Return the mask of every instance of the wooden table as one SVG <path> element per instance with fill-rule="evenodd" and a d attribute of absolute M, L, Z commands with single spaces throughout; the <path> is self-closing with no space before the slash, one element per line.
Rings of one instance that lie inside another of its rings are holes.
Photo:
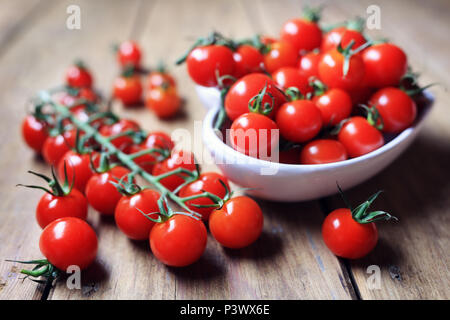
<path fill-rule="evenodd" d="M 343 204 L 338 196 L 304 203 L 285 204 L 260 201 L 265 217 L 264 233 L 259 241 L 250 247 L 239 251 L 224 250 L 210 237 L 205 255 L 198 263 L 183 269 L 167 268 L 151 256 L 147 243 L 131 242 L 117 230 L 113 220 L 101 218 L 94 210 L 89 213 L 89 220 L 99 235 L 99 253 L 95 264 L 82 275 L 83 290 L 68 290 L 63 282 L 50 291 L 31 281 L 23 281 L 17 265 L 3 260 L 41 258 L 38 246 L 40 230 L 34 219 L 35 208 L 41 192 L 16 188 L 15 184 L 35 182 L 34 178 L 25 172 L 29 169 L 49 173 L 49 168 L 34 156 L 21 140 L 19 125 L 25 114 L 25 101 L 39 90 L 61 84 L 65 67 L 78 57 L 83 58 L 93 70 L 97 86 L 108 95 L 112 81 L 118 70 L 110 48 L 112 43 L 131 38 L 139 41 L 145 52 L 145 63 L 155 65 L 161 58 L 166 61 L 177 78 L 181 93 L 187 100 L 184 115 L 172 121 L 162 122 L 144 109 L 124 110 L 117 104 L 114 108 L 122 115 L 136 119 L 148 130 L 162 129 L 168 131 L 181 127 L 194 131 L 194 120 L 202 120 L 205 112 L 194 92 L 194 85 L 188 78 L 185 67 L 173 67 L 172 62 L 189 47 L 195 38 L 215 29 L 233 37 L 245 37 L 257 33 L 276 35 L 283 21 L 300 13 L 301 5 L 296 1 L 181 0 L 157 1 L 76 1 L 81 7 L 81 30 L 67 30 L 66 25 L 66 8 L 73 1 L 33 0 L 21 1 L 1 0 L 0 5 L 0 112 L 1 151 L 0 164 L 0 299 L 255 299 L 450 299 L 449 255 L 450 173 L 450 94 L 445 89 L 449 83 L 450 51 L 448 36 L 450 25 L 448 1 L 380 1 L 382 30 L 371 34 L 387 36 L 404 48 L 414 69 L 422 73 L 421 84 L 436 82 L 442 84 L 430 90 L 437 96 L 434 109 L 417 141 L 393 164 L 375 178 L 349 191 L 349 195 L 355 204 L 379 189 L 386 190 L 375 205 L 399 217 L 400 223 L 380 223 L 380 241 L 374 252 L 364 259 L 352 262 L 339 259 L 329 252 L 322 241 L 320 227 L 326 213 Z M 329 1 L 322 17 L 329 23 L 364 14 L 373 0 L 360 1 Z M 381 269 L 381 288 L 369 290 L 367 267 L 375 264 Z"/>

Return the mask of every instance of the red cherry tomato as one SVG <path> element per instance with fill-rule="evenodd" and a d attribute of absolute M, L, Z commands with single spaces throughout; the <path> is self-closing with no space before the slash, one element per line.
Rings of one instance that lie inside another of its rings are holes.
<path fill-rule="evenodd" d="M 42 196 L 36 208 L 36 219 L 41 228 L 45 228 L 50 223 L 60 218 L 69 217 L 75 217 L 84 220 L 86 219 L 88 211 L 88 204 L 86 199 L 82 193 L 76 189 L 72 189 L 69 194 L 65 195 L 57 196 L 47 193 Z"/>
<path fill-rule="evenodd" d="M 156 176 L 169 172 L 178 168 L 183 168 L 193 172 L 196 168 L 194 156 L 191 152 L 185 151 L 179 151 L 172 154 L 171 157 L 161 162 L 156 164 L 153 169 L 152 174 Z M 181 176 L 186 176 L 186 174 L 182 173 L 178 175 L 172 175 L 164 178 L 160 180 L 160 183 L 168 189 L 172 191 L 174 190 L 185 181 Z"/>
<path fill-rule="evenodd" d="M 144 143 L 144 145 L 148 148 L 156 148 L 172 150 L 174 147 L 174 142 L 172 141 L 170 136 L 163 132 L 159 132 L 155 131 L 156 132 L 150 132 L 147 137 Z"/>
<path fill-rule="evenodd" d="M 322 115 L 322 119 L 324 126 L 332 125 L 330 126 L 336 125 L 343 120 L 350 116 L 352 109 L 352 102 L 351 98 L 347 92 L 341 89 L 336 88 L 327 90 L 323 95 L 313 97 L 313 101 L 319 109 Z"/>
<path fill-rule="evenodd" d="M 119 46 L 117 54 L 118 61 L 120 65 L 124 67 L 128 66 L 132 66 L 136 68 L 139 68 L 141 59 L 141 51 L 137 43 L 133 41 L 123 41 Z"/>
<path fill-rule="evenodd" d="M 381 116 L 383 123 L 383 131 L 385 132 L 398 133 L 411 126 L 416 117 L 417 109 L 415 102 L 403 91 L 397 88 L 391 87 L 387 87 L 376 92 L 371 98 L 369 102 L 369 106 L 375 106 Z"/>
<path fill-rule="evenodd" d="M 237 118 L 232 124 L 230 131 L 231 144 L 234 149 L 240 152 L 253 157 L 263 159 L 271 156 L 273 150 L 278 144 L 278 135 L 275 135 L 275 130 L 279 130 L 276 123 L 268 117 L 257 113 L 246 113 Z"/>
<path fill-rule="evenodd" d="M 321 54 L 313 51 L 314 52 L 310 52 L 300 58 L 299 63 L 299 72 L 309 80 L 312 76 L 313 77 L 319 78 L 318 65 L 321 58 Z"/>
<path fill-rule="evenodd" d="M 289 141 L 298 142 L 305 142 L 312 139 L 318 134 L 322 127 L 322 118 L 321 113 L 314 103 L 308 100 L 296 100 L 294 101 L 285 103 L 278 112 L 276 118 L 276 123 L 280 130 L 280 134 Z"/>
<path fill-rule="evenodd" d="M 221 77 L 227 75 L 234 75 L 234 65 L 233 52 L 228 47 L 220 45 L 210 45 L 198 47 L 191 51 L 188 56 L 186 61 L 189 75 L 193 81 L 202 86 L 211 87 L 217 86 L 217 75 Z"/>
<path fill-rule="evenodd" d="M 154 71 L 149 73 L 146 80 L 146 87 L 149 89 L 153 89 L 161 87 L 176 87 L 176 82 L 175 80 L 169 73 L 157 71 Z"/>
<path fill-rule="evenodd" d="M 349 119 L 343 126 L 338 134 L 338 139 L 344 146 L 349 156 L 353 158 L 364 155 L 381 147 L 384 143 L 384 139 L 380 131 L 371 125 L 365 118 L 358 116 Z"/>
<path fill-rule="evenodd" d="M 97 173 L 92 176 L 87 183 L 85 192 L 88 201 L 91 206 L 100 213 L 106 215 L 113 215 L 116 205 L 122 196 L 115 186 L 110 182 L 116 182 L 116 183 L 130 173 L 130 170 L 121 166 L 116 166 L 103 173 Z"/>
<path fill-rule="evenodd" d="M 238 47 L 238 48 L 233 54 L 233 56 L 235 63 L 234 77 L 238 79 L 249 73 L 261 72 L 262 70 L 261 66 L 263 65 L 264 57 L 260 51 L 254 47 L 249 45 L 243 45 Z"/>
<path fill-rule="evenodd" d="M 102 126 L 99 131 L 100 134 L 106 137 L 109 137 L 117 135 L 123 132 L 130 131 L 130 130 L 135 131 L 139 131 L 140 129 L 139 125 L 135 121 L 127 119 L 122 119 L 117 122 L 113 124 L 109 125 Z M 111 140 L 111 143 L 116 147 L 122 150 L 126 150 L 128 148 L 134 143 L 132 138 L 129 136 L 121 136 Z"/>
<path fill-rule="evenodd" d="M 355 49 L 366 43 L 366 39 L 360 32 L 356 30 L 348 29 L 345 27 L 338 27 L 333 29 L 324 35 L 321 46 L 321 51 L 324 52 L 337 48 L 340 42 L 343 48 L 347 47 L 353 39 L 354 43 L 353 48 Z"/>
<path fill-rule="evenodd" d="M 373 222 L 361 224 L 354 220 L 350 210 L 345 208 L 341 208 L 333 211 L 327 216 L 322 225 L 322 235 L 325 243 L 330 250 L 336 255 L 344 258 L 353 259 L 357 259 L 363 257 L 373 250 L 378 240 L 378 234 L 376 226 Z"/>
<path fill-rule="evenodd" d="M 199 179 L 187 185 L 180 190 L 180 197 L 187 197 L 203 193 L 205 191 L 213 194 L 223 199 L 226 194 L 226 188 L 219 182 L 221 181 L 225 184 L 229 191 L 228 180 L 220 174 L 213 172 L 202 173 L 199 177 Z M 210 205 L 215 203 L 211 199 L 206 197 L 194 199 L 185 202 L 188 207 L 192 210 L 202 215 L 202 220 L 208 220 L 210 214 L 214 209 L 214 207 L 209 207 L 199 208 L 193 205 Z"/>
<path fill-rule="evenodd" d="M 85 87 L 90 88 L 92 85 L 92 81 L 93 83 L 92 77 L 89 71 L 85 68 L 81 66 L 75 65 L 73 65 L 68 68 L 66 72 L 66 82 L 69 86 L 77 88 Z"/>
<path fill-rule="evenodd" d="M 295 87 L 300 91 L 303 96 L 313 91 L 313 88 L 309 84 L 308 78 L 301 73 L 298 68 L 292 67 L 284 67 L 277 70 L 272 76 L 275 81 L 277 85 L 283 89 L 286 89 L 290 87 Z"/>
<path fill-rule="evenodd" d="M 64 163 L 66 163 L 67 174 L 69 185 L 71 185 L 75 176 L 74 184 L 74 188 L 78 189 L 79 191 L 84 192 L 87 183 L 89 179 L 93 174 L 90 165 L 90 154 L 79 154 L 71 150 L 66 152 L 60 160 L 58 164 L 58 174 L 60 178 L 64 178 Z"/>
<path fill-rule="evenodd" d="M 407 70 L 408 64 L 406 54 L 398 46 L 388 43 L 374 45 L 366 49 L 362 53 L 362 58 L 364 63 L 368 86 L 379 88 L 390 86 L 397 86 Z"/>
<path fill-rule="evenodd" d="M 158 223 L 154 225 L 150 232 L 150 237 L 149 237 L 151 249 L 156 258 L 168 266 L 179 267 L 190 265 L 199 259 L 205 250 L 207 241 L 207 231 L 202 221 L 180 214 L 176 214 L 163 223 Z"/>
<path fill-rule="evenodd" d="M 40 237 L 39 246 L 42 253 L 48 260 L 53 265 L 60 270 L 65 272 L 69 266 L 76 265 L 82 270 L 87 268 L 94 260 L 97 254 L 98 242 L 97 237 L 93 229 L 83 220 L 73 217 L 65 217 L 54 221 L 45 227 Z"/>
<path fill-rule="evenodd" d="M 259 73 L 254 73 L 245 76 L 235 82 L 228 92 L 225 98 L 225 108 L 227 116 L 233 121 L 241 115 L 249 112 L 249 101 L 255 96 L 267 85 L 266 94 L 262 101 L 263 104 L 268 103 L 272 104 L 271 94 L 274 99 L 273 111 L 268 115 L 271 117 L 275 116 L 276 111 L 286 100 L 285 96 L 275 84 L 273 80 L 266 75 Z"/>
<path fill-rule="evenodd" d="M 115 220 L 118 227 L 128 238 L 136 240 L 144 240 L 149 238 L 150 231 L 155 223 L 144 216 L 139 210 L 145 213 L 159 212 L 159 210 L 157 202 L 161 195 L 156 191 L 149 189 L 144 189 L 133 195 L 125 195 L 121 197 L 115 209 Z M 157 220 L 157 214 L 149 216 Z"/>
<path fill-rule="evenodd" d="M 347 153 L 343 145 L 339 141 L 327 139 L 320 139 L 309 142 L 306 146 L 304 146 L 301 152 L 300 159 L 300 164 L 320 164 L 336 162 L 342 161 L 348 159 Z"/>
<path fill-rule="evenodd" d="M 73 148 L 74 148 L 76 140 L 76 130 L 68 130 L 63 133 L 56 136 L 49 136 L 45 141 L 44 145 L 42 149 L 42 153 L 45 160 L 49 165 L 57 165 L 66 152 Z"/>
<path fill-rule="evenodd" d="M 322 56 L 318 66 L 320 79 L 330 88 L 338 88 L 346 90 L 351 90 L 358 87 L 364 77 L 364 62 L 359 54 L 352 55 L 349 59 L 349 66 L 347 74 L 344 76 L 344 55 L 336 49 L 332 49 L 332 50 L 325 52 Z"/>
<path fill-rule="evenodd" d="M 136 164 L 140 166 L 143 170 L 151 174 L 154 166 L 157 161 L 157 157 L 159 154 L 155 152 L 153 153 L 148 153 L 140 156 L 133 159 Z M 128 154 L 132 154 L 149 149 L 143 144 L 139 144 L 141 145 L 134 145 L 130 146 L 127 150 Z"/>
<path fill-rule="evenodd" d="M 22 124 L 22 134 L 23 138 L 27 145 L 31 148 L 36 152 L 40 153 L 46 140 L 48 136 L 47 130 L 47 126 L 44 122 L 37 120 L 33 115 L 27 115 Z"/>
<path fill-rule="evenodd" d="M 257 240 L 261 233 L 263 228 L 263 217 L 261 209 L 257 203 L 251 198 L 244 196 L 238 196 L 240 197 L 233 198 L 226 202 L 222 208 L 212 212 L 209 221 L 209 228 L 211 233 L 218 242 L 225 247 L 237 249 L 245 247 L 251 244 Z"/>
<path fill-rule="evenodd" d="M 264 56 L 264 64 L 267 72 L 271 74 L 275 72 L 279 69 L 283 67 L 295 67 L 299 56 L 297 51 L 290 43 L 282 41 L 278 41 L 269 45 L 269 51 Z"/>
<path fill-rule="evenodd" d="M 286 22 L 281 29 L 280 38 L 283 41 L 288 42 L 295 48 L 298 53 L 301 53 L 305 51 L 310 51 L 320 46 L 322 39 L 322 32 L 320 28 L 316 22 L 305 19 L 291 19 Z"/>
<path fill-rule="evenodd" d="M 166 88 L 160 87 L 149 90 L 147 94 L 145 101 L 147 108 L 155 113 L 158 117 L 163 118 L 168 118 L 172 117 L 177 114 L 181 106 L 181 100 L 176 91 L 173 87 Z"/>
<path fill-rule="evenodd" d="M 136 105 L 140 103 L 142 99 L 142 90 L 143 92 L 141 81 L 139 76 L 132 76 L 128 77 L 120 76 L 115 79 L 114 84 L 113 93 L 114 91 L 114 97 L 120 100 L 126 106 L 131 106 Z"/>

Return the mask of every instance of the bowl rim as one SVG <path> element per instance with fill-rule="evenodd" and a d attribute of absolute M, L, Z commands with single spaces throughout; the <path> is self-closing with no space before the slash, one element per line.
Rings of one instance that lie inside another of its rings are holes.
<path fill-rule="evenodd" d="M 435 99 L 433 94 L 427 90 L 424 90 L 423 95 L 429 102 L 427 106 L 422 106 L 423 110 L 412 125 L 398 134 L 393 138 L 381 147 L 364 155 L 354 158 L 350 158 L 342 161 L 322 164 L 295 164 L 277 163 L 279 170 L 307 169 L 326 169 L 343 167 L 375 158 L 394 148 L 422 127 L 423 124 L 430 112 L 434 103 Z M 239 159 L 242 159 L 242 162 L 236 162 L 239 163 L 253 164 L 267 167 L 271 161 L 264 160 L 248 156 L 234 149 L 222 141 L 217 135 L 213 127 L 213 121 L 219 111 L 220 107 L 215 107 L 209 109 L 204 119 L 203 131 L 208 131 L 208 135 L 212 135 L 213 143 L 214 148 L 210 148 L 208 143 L 205 142 L 209 149 L 215 149 L 219 148 Z M 204 137 L 204 140 L 209 139 Z"/>

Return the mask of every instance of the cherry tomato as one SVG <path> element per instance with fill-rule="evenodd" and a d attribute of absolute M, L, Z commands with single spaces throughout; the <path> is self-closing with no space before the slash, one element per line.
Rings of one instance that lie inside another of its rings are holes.
<path fill-rule="evenodd" d="M 333 211 L 327 216 L 322 225 L 322 235 L 325 243 L 330 250 L 336 255 L 344 258 L 353 259 L 357 259 L 363 257 L 373 250 L 378 240 L 378 234 L 376 226 L 373 222 L 361 224 L 354 220 L 350 210 L 345 208 L 341 208 Z"/>
<path fill-rule="evenodd" d="M 225 184 L 229 191 L 228 181 L 223 175 L 213 172 L 207 172 L 201 174 L 197 180 L 187 185 L 180 190 L 180 197 L 187 197 L 203 193 L 205 191 L 213 194 L 223 199 L 226 194 L 226 188 L 219 182 L 221 181 Z M 193 205 L 210 205 L 215 203 L 211 199 L 206 197 L 194 199 L 185 202 L 188 207 L 192 210 L 202 215 L 202 220 L 208 220 L 210 214 L 214 209 L 214 207 L 209 207 L 199 208 Z"/>
<path fill-rule="evenodd" d="M 147 137 L 144 143 L 144 145 L 148 148 L 156 148 L 172 150 L 174 147 L 174 142 L 172 141 L 170 136 L 163 132 L 160 132 L 156 131 L 154 132 L 150 132 Z"/>
<path fill-rule="evenodd" d="M 349 156 L 353 158 L 356 157 L 361 156 L 379 148 L 384 145 L 384 139 L 380 131 L 370 124 L 365 118 L 358 116 L 349 119 L 342 127 L 338 134 L 338 139 L 344 146 Z"/>
<path fill-rule="evenodd" d="M 371 98 L 369 102 L 369 106 L 375 106 L 381 116 L 383 123 L 383 127 L 382 131 L 386 132 L 397 133 L 411 126 L 416 117 L 417 109 L 415 102 L 403 91 L 397 88 L 391 87 L 387 87 L 376 92 Z"/>
<path fill-rule="evenodd" d="M 167 159 L 161 162 L 156 164 L 153 169 L 152 174 L 155 176 L 169 172 L 178 168 L 183 168 L 190 171 L 194 171 L 196 168 L 194 156 L 191 152 L 185 151 L 179 151 L 174 153 Z M 183 178 L 178 175 L 171 175 L 160 180 L 160 183 L 168 189 L 172 191 L 174 190 L 185 181 Z M 185 176 L 187 175 L 181 172 L 180 176 Z"/>
<path fill-rule="evenodd" d="M 399 84 L 401 79 L 407 71 L 408 64 L 406 54 L 398 46 L 388 43 L 374 45 L 366 49 L 362 53 L 362 58 L 364 62 L 365 70 L 369 86 L 379 88 L 390 86 L 395 86 Z"/>
<path fill-rule="evenodd" d="M 27 145 L 31 148 L 36 152 L 40 153 L 46 140 L 48 136 L 47 130 L 47 126 L 44 122 L 40 121 L 31 115 L 27 115 L 22 124 L 22 134 L 23 138 Z"/>
<path fill-rule="evenodd" d="M 124 41 L 119 45 L 117 55 L 118 61 L 120 65 L 124 67 L 131 66 L 136 67 L 134 68 L 139 68 L 141 60 L 141 51 L 137 43 L 133 41 Z"/>
<path fill-rule="evenodd" d="M 75 217 L 84 220 L 86 219 L 88 211 L 88 204 L 86 199 L 82 193 L 76 189 L 72 189 L 69 194 L 65 195 L 57 196 L 46 192 L 41 198 L 36 209 L 36 218 L 38 223 L 41 228 L 45 228 L 50 223 L 60 218 L 69 217 Z"/>
<path fill-rule="evenodd" d="M 130 170 L 121 166 L 116 166 L 103 173 L 97 173 L 91 176 L 86 186 L 86 196 L 89 203 L 92 207 L 100 213 L 106 215 L 112 215 L 118 202 L 122 196 L 115 186 L 110 182 L 116 182 L 130 173 Z"/>
<path fill-rule="evenodd" d="M 234 149 L 240 152 L 253 157 L 263 159 L 271 156 L 273 150 L 278 144 L 278 135 L 275 135 L 275 130 L 279 130 L 276 123 L 268 117 L 257 113 L 245 113 L 239 117 L 232 123 L 230 131 L 231 144 Z"/>
<path fill-rule="evenodd" d="M 261 66 L 263 65 L 264 57 L 260 51 L 254 47 L 249 45 L 243 45 L 238 47 L 238 48 L 233 54 L 233 56 L 235 63 L 234 77 L 238 79 L 249 73 L 261 72 L 262 70 Z"/>
<path fill-rule="evenodd" d="M 136 105 L 140 103 L 142 98 L 142 91 L 143 91 L 141 82 L 140 77 L 135 75 L 136 76 L 128 76 L 130 77 L 121 76 L 116 78 L 113 87 L 114 97 L 122 101 L 125 106 L 131 106 Z"/>
<path fill-rule="evenodd" d="M 301 152 L 300 159 L 300 164 L 320 164 L 336 162 L 342 161 L 348 159 L 347 153 L 343 145 L 339 141 L 328 139 L 320 139 L 309 142 L 306 146 L 304 146 Z"/>
<path fill-rule="evenodd" d="M 341 89 L 336 88 L 327 90 L 323 95 L 313 97 L 313 101 L 319 109 L 322 115 L 322 121 L 325 126 L 332 125 L 330 126 L 336 125 L 343 120 L 350 116 L 352 109 L 352 101 L 350 95 L 345 91 Z"/>
<path fill-rule="evenodd" d="M 279 69 L 283 67 L 295 67 L 299 56 L 295 48 L 290 43 L 282 41 L 278 41 L 269 45 L 269 50 L 264 56 L 264 65 L 267 72 L 271 74 L 275 72 Z"/>
<path fill-rule="evenodd" d="M 159 87 L 150 90 L 147 94 L 146 98 L 145 103 L 148 109 L 154 112 L 158 117 L 163 118 L 169 118 L 174 116 L 179 110 L 181 106 L 181 100 L 177 93 L 175 88 L 171 87 L 167 88 Z"/>
<path fill-rule="evenodd" d="M 66 72 L 66 82 L 69 86 L 77 88 L 85 87 L 90 88 L 92 85 L 92 81 L 93 83 L 92 77 L 90 73 L 85 67 L 78 65 L 73 65 L 68 68 Z"/>
<path fill-rule="evenodd" d="M 220 77 L 227 75 L 234 75 L 234 65 L 233 52 L 228 47 L 220 45 L 209 45 L 207 46 L 201 46 L 196 48 L 190 52 L 186 60 L 187 64 L 188 72 L 193 81 L 202 86 L 211 87 L 217 86 L 217 75 Z"/>
<path fill-rule="evenodd" d="M 340 43 L 343 48 L 347 47 L 353 39 L 354 43 L 353 48 L 355 49 L 366 43 L 366 39 L 359 31 L 346 28 L 347 27 L 338 27 L 333 29 L 324 35 L 321 46 L 321 51 L 324 52 L 328 51 L 332 49 L 336 49 Z"/>
<path fill-rule="evenodd" d="M 248 246 L 257 240 L 261 233 L 263 228 L 263 217 L 261 209 L 257 203 L 251 198 L 244 196 L 240 196 L 231 199 L 225 203 L 223 207 L 220 209 L 213 211 L 209 219 L 209 229 L 216 240 L 222 245 L 228 248 L 238 249 Z"/>
<path fill-rule="evenodd" d="M 308 100 L 297 100 L 288 102 L 283 105 L 278 112 L 276 118 L 276 123 L 280 130 L 280 134 L 286 139 L 293 142 L 305 142 L 313 138 L 318 134 L 322 127 L 322 118 L 321 113 L 314 103 Z"/>
<path fill-rule="evenodd" d="M 139 210 L 145 213 L 159 212 L 159 210 L 157 202 L 161 195 L 157 191 L 149 189 L 143 189 L 137 193 L 129 196 L 125 195 L 120 198 L 115 209 L 115 220 L 118 227 L 125 235 L 131 239 L 138 240 L 144 240 L 149 238 L 150 231 L 155 223 L 145 217 Z M 157 220 L 157 214 L 149 216 Z"/>
<path fill-rule="evenodd" d="M 290 87 L 295 87 L 300 91 L 303 96 L 313 91 L 313 88 L 309 84 L 308 78 L 303 75 L 297 68 L 293 67 L 284 67 L 277 70 L 272 76 L 275 81 L 277 85 L 283 89 L 286 89 Z"/>
<path fill-rule="evenodd" d="M 113 124 L 109 125 L 102 126 L 99 131 L 100 134 L 106 137 L 111 137 L 130 130 L 135 131 L 139 131 L 140 129 L 139 125 L 135 121 L 127 119 L 122 119 L 117 122 Z M 112 144 L 119 149 L 124 150 L 128 148 L 134 143 L 132 137 L 128 136 L 121 136 L 111 140 Z"/>
<path fill-rule="evenodd" d="M 207 241 L 207 232 L 203 222 L 182 214 L 176 214 L 164 222 L 155 224 L 151 230 L 149 238 L 151 249 L 156 258 L 168 266 L 179 267 L 190 265 L 199 259 L 205 250 Z"/>
<path fill-rule="evenodd" d="M 320 79 L 330 88 L 338 88 L 346 90 L 351 90 L 358 87 L 364 77 L 364 63 L 360 55 L 356 54 L 352 55 L 349 59 L 349 66 L 347 74 L 345 76 L 343 71 L 345 56 L 336 49 L 333 49 L 324 53 L 323 54 L 318 66 Z"/>
<path fill-rule="evenodd" d="M 316 22 L 305 19 L 291 19 L 286 22 L 281 29 L 280 38 L 282 41 L 289 42 L 296 50 L 299 54 L 305 51 L 310 51 L 320 46 L 322 39 L 322 32 L 320 28 Z"/>
<path fill-rule="evenodd" d="M 159 71 L 151 71 L 147 77 L 146 82 L 146 87 L 149 89 L 153 89 L 161 87 L 176 87 L 176 82 L 174 78 L 168 73 Z"/>
<path fill-rule="evenodd" d="M 45 141 L 44 145 L 42 149 L 42 153 L 45 160 L 49 165 L 57 165 L 66 152 L 75 147 L 76 140 L 76 130 L 68 130 L 63 133 L 56 136 L 49 136 Z"/>
<path fill-rule="evenodd" d="M 299 63 L 299 70 L 301 74 L 305 76 L 308 80 L 312 77 L 314 77 L 319 78 L 318 65 L 321 58 L 321 54 L 313 51 L 314 52 L 310 52 L 300 58 Z"/>
<path fill-rule="evenodd" d="M 83 220 L 73 217 L 66 217 L 55 220 L 45 227 L 40 237 L 39 246 L 42 253 L 52 265 L 65 272 L 69 266 L 76 265 L 82 270 L 87 268 L 94 260 L 97 254 L 98 242 L 95 232 L 89 224 Z"/>
<path fill-rule="evenodd" d="M 60 178 L 64 177 L 64 163 L 66 163 L 67 174 L 69 185 L 71 185 L 75 176 L 74 184 L 74 188 L 78 189 L 79 191 L 84 192 L 87 183 L 89 179 L 93 174 L 90 165 L 90 154 L 79 154 L 71 150 L 66 152 L 60 160 L 58 164 L 58 174 Z"/>
<path fill-rule="evenodd" d="M 268 115 L 271 117 L 275 116 L 276 111 L 286 100 L 285 96 L 275 84 L 273 80 L 266 75 L 259 73 L 253 73 L 245 76 L 235 82 L 228 92 L 225 98 L 225 108 L 227 116 L 233 121 L 241 115 L 249 112 L 249 101 L 255 96 L 267 85 L 266 94 L 262 101 L 263 104 L 272 102 L 271 94 L 274 99 L 273 111 Z"/>
<path fill-rule="evenodd" d="M 277 39 L 273 37 L 265 35 L 261 35 L 263 36 L 260 36 L 260 40 L 262 44 L 267 45 L 272 44 L 278 41 L 277 40 Z"/>

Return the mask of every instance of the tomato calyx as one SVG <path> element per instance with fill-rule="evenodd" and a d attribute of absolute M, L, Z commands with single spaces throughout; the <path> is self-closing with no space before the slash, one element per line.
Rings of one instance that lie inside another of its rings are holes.
<path fill-rule="evenodd" d="M 120 193 L 125 196 L 131 196 L 136 194 L 142 191 L 143 189 L 142 187 L 137 184 L 133 183 L 134 175 L 132 172 L 131 174 L 123 176 L 121 179 L 116 179 L 118 178 L 112 177 L 118 182 L 110 181 L 111 185 L 112 184 L 116 187 L 119 192 Z"/>
<path fill-rule="evenodd" d="M 288 98 L 288 101 L 297 101 L 295 100 L 305 99 L 305 97 L 300 91 L 297 87 L 288 87 L 284 92 L 285 96 Z"/>
<path fill-rule="evenodd" d="M 309 85 L 313 88 L 313 92 L 314 96 L 320 96 L 324 94 L 328 89 L 328 87 L 321 81 L 317 78 L 315 77 L 311 77 L 311 78 L 309 81 Z"/>
<path fill-rule="evenodd" d="M 305 6 L 303 9 L 302 14 L 302 18 L 307 21 L 316 23 L 319 22 L 323 8 L 323 6 L 313 7 Z"/>
<path fill-rule="evenodd" d="M 267 92 L 267 88 L 268 84 L 266 83 L 264 87 L 260 90 L 258 94 L 251 98 L 249 101 L 248 107 L 250 112 L 254 113 L 258 113 L 266 116 L 270 114 L 274 108 L 275 100 L 274 96 L 269 92 Z M 263 102 L 263 100 L 266 95 L 270 97 L 271 101 L 271 103 L 267 102 Z"/>
<path fill-rule="evenodd" d="M 30 277 L 36 279 L 29 279 L 35 282 L 42 284 L 50 284 L 56 279 L 60 276 L 61 271 L 54 266 L 46 259 L 39 260 L 31 260 L 27 261 L 11 260 L 5 260 L 9 262 L 14 262 L 22 264 L 26 264 L 35 265 L 31 270 L 26 269 L 22 269 L 19 273 L 26 274 L 25 279 Z M 39 276 L 44 278 L 47 280 L 38 280 Z"/>
<path fill-rule="evenodd" d="M 343 48 L 342 46 L 342 42 L 339 43 L 337 47 L 338 52 L 342 54 L 344 58 L 343 69 L 343 76 L 345 77 L 348 73 L 350 65 L 350 60 L 352 56 L 360 52 L 369 46 L 372 45 L 372 41 L 368 41 L 364 44 L 353 50 L 352 48 L 355 44 L 355 40 L 352 39 L 347 46 L 347 47 Z"/>
<path fill-rule="evenodd" d="M 356 31 L 361 32 L 365 29 L 364 28 L 366 21 L 365 19 L 359 16 L 358 16 L 354 19 L 346 21 L 345 26 L 347 30 L 352 30 Z"/>
<path fill-rule="evenodd" d="M 359 107 L 363 108 L 366 111 L 367 115 L 366 117 L 369 124 L 379 130 L 383 130 L 384 126 L 383 120 L 378 110 L 375 105 L 369 106 L 363 104 L 359 104 Z"/>
<path fill-rule="evenodd" d="M 218 209 L 222 208 L 225 203 L 229 200 L 230 200 L 233 194 L 229 189 L 227 185 L 220 179 L 219 178 L 219 183 L 223 186 L 225 190 L 225 194 L 223 198 L 220 197 L 216 195 L 206 191 L 202 189 L 202 193 L 186 197 L 181 198 L 181 201 L 185 202 L 196 199 L 201 198 L 208 198 L 213 201 L 213 204 L 201 205 L 192 203 L 191 206 L 198 208 L 213 208 Z"/>
<path fill-rule="evenodd" d="M 238 48 L 243 45 L 248 45 L 253 47 L 263 54 L 267 54 L 270 50 L 270 46 L 268 44 L 264 44 L 261 40 L 261 35 L 256 34 L 258 35 L 255 35 L 251 38 L 240 40 L 235 42 L 236 47 Z"/>

